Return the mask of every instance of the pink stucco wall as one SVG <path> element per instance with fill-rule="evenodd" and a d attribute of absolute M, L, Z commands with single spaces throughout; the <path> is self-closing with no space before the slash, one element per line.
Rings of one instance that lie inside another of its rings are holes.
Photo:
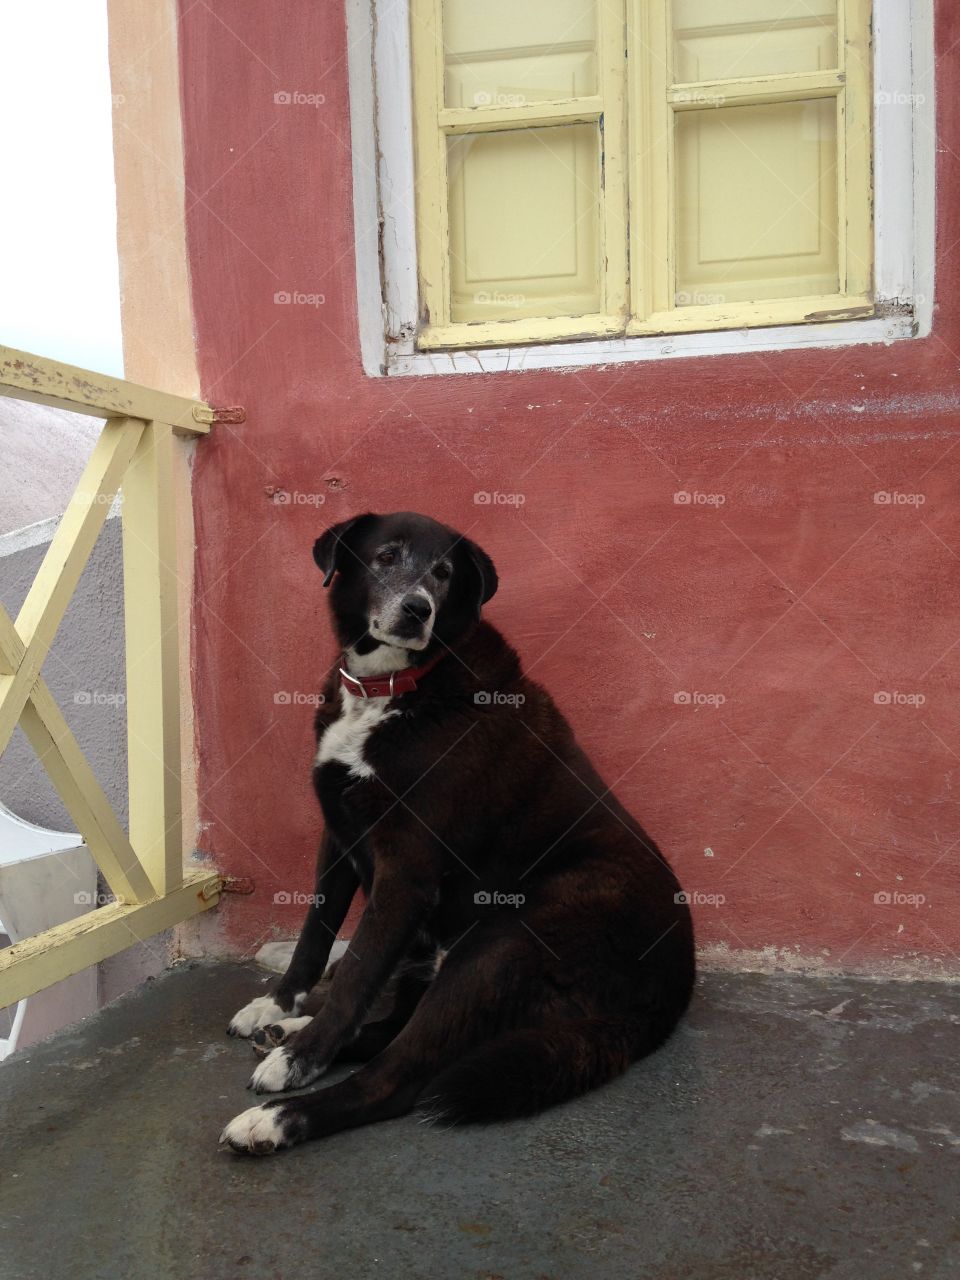
<path fill-rule="evenodd" d="M 204 396 L 248 409 L 243 427 L 215 430 L 199 449 L 195 477 L 197 557 L 195 688 L 204 848 L 227 873 L 255 877 L 254 896 L 228 899 L 220 914 L 221 939 L 239 950 L 296 930 L 303 908 L 273 903 L 276 891 L 308 890 L 320 820 L 310 788 L 311 707 L 279 696 L 311 694 L 334 655 L 311 545 L 321 527 L 364 509 L 420 509 L 471 533 L 497 560 L 503 587 L 488 611 L 554 693 L 609 782 L 658 838 L 690 889 L 725 901 L 696 907 L 700 943 L 746 953 L 769 947 L 813 966 L 960 970 L 960 765 L 957 475 L 960 408 L 960 317 L 956 303 L 960 257 L 959 9 L 939 0 L 938 310 L 931 339 L 885 347 L 696 360 L 579 371 L 380 380 L 362 374 L 357 329 L 344 5 L 214 0 L 182 6 L 181 45 L 190 263 Z M 274 105 L 281 89 L 324 94 L 322 108 Z M 276 306 L 276 290 L 324 294 L 324 306 Z M 523 506 L 475 505 L 477 490 L 523 494 Z M 723 505 L 677 505 L 678 490 L 722 495 Z M 922 505 L 877 505 L 878 490 L 922 495 Z M 876 894 L 922 895 L 923 904 L 875 902 Z M 723 695 L 723 703 L 676 702 L 677 693 Z M 878 692 L 908 695 L 912 701 L 877 705 Z M 274 489 L 305 498 L 277 504 Z"/>

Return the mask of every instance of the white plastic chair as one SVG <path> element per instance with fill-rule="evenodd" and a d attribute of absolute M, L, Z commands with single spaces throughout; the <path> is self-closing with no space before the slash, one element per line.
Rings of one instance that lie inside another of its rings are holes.
<path fill-rule="evenodd" d="M 49 830 L 21 819 L 0 803 L 0 932 L 5 932 L 13 943 L 90 911 L 96 905 L 97 869 L 79 834 Z M 13 1052 L 94 1011 L 97 1007 L 97 967 L 93 966 L 17 1004 L 9 1037 L 0 1037 L 0 1061 Z"/>

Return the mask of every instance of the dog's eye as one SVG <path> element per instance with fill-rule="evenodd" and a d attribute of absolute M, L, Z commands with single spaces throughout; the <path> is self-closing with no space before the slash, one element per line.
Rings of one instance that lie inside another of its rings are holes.
<path fill-rule="evenodd" d="M 451 576 L 451 570 L 445 563 L 439 563 L 433 567 L 432 572 L 433 576 L 439 581 L 446 581 Z"/>
<path fill-rule="evenodd" d="M 375 560 L 378 565 L 386 567 L 392 565 L 396 559 L 396 554 L 394 550 L 387 549 L 377 553 Z"/>

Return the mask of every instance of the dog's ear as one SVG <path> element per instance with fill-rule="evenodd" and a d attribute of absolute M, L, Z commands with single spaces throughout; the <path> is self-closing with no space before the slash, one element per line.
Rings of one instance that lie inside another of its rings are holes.
<path fill-rule="evenodd" d="M 323 584 L 324 589 L 329 586 L 336 572 L 343 566 L 348 537 L 359 530 L 360 524 L 371 521 L 377 518 L 373 513 L 365 513 L 330 527 L 316 541 L 313 548 L 313 555 L 316 563 L 324 575 Z"/>
<path fill-rule="evenodd" d="M 477 577 L 477 612 L 478 618 L 482 607 L 490 600 L 498 589 L 498 576 L 494 563 L 488 554 L 474 542 L 464 538 L 463 543 L 466 559 Z"/>

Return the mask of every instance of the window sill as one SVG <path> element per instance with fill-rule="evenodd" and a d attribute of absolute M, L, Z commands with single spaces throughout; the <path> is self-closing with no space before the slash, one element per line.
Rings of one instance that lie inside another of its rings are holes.
<path fill-rule="evenodd" d="M 857 320 L 876 317 L 877 309 L 871 297 L 835 294 L 759 302 L 729 303 L 678 308 L 635 320 L 599 313 L 555 318 L 499 319 L 495 321 L 472 321 L 422 328 L 417 336 L 416 350 L 423 352 L 512 348 L 603 339 L 697 335 L 722 330 L 782 327 L 790 325 Z"/>
<path fill-rule="evenodd" d="M 394 350 L 388 354 L 386 367 L 381 371 L 388 376 L 405 376 L 561 369 L 675 359 L 877 344 L 885 344 L 928 335 L 929 325 L 919 326 L 912 314 L 898 314 L 884 317 L 733 330 L 638 337 L 602 337 L 598 339 L 523 346 L 450 350 Z"/>

